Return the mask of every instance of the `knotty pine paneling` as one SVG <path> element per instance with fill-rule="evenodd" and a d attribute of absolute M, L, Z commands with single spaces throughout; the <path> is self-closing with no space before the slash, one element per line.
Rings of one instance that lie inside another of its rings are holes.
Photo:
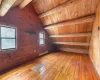
<path fill-rule="evenodd" d="M 36 10 L 39 15 L 40 13 L 39 17 L 45 26 L 45 28 L 49 34 L 50 36 L 61 35 L 73 34 L 80 33 L 78 34 L 83 33 L 85 33 L 92 32 L 92 31 L 94 20 L 96 18 L 92 17 L 94 18 L 88 17 L 94 15 L 95 15 L 97 6 L 99 1 L 100 0 L 69 0 L 60 5 L 56 7 L 53 6 L 53 4 L 57 4 L 56 0 L 54 2 L 54 3 L 48 0 L 45 1 L 48 1 L 47 4 L 44 4 L 47 2 L 45 2 L 41 0 L 40 0 L 35 3 L 34 4 L 35 10 Z M 60 41 L 61 42 L 62 42 L 61 44 L 63 45 L 65 44 L 62 44 L 63 42 L 68 43 L 69 41 L 71 42 L 88 42 L 88 48 L 89 46 L 90 37 L 85 37 L 82 36 L 78 37 L 69 37 L 65 38 L 64 36 L 64 38 L 60 37 L 61 38 L 51 37 L 54 42 L 58 42 L 56 45 L 58 46 Z M 82 43 L 78 44 L 78 46 L 82 45 L 80 44 Z M 43 7 L 40 5 L 44 5 Z M 52 6 L 53 9 L 51 9 L 51 7 Z M 50 6 L 48 5 L 52 5 Z M 74 43 L 73 44 L 74 47 Z M 69 48 L 68 46 L 67 48 Z"/>
<path fill-rule="evenodd" d="M 49 34 L 52 35 L 66 34 L 79 33 L 92 32 L 93 22 L 85 22 L 87 23 L 74 24 L 66 25 L 68 24 L 64 25 L 63 25 L 59 27 L 56 27 L 60 25 L 55 26 L 57 25 L 55 25 L 54 29 L 53 27 L 51 28 L 46 29 Z"/>
<path fill-rule="evenodd" d="M 73 48 L 69 48 L 62 47 L 58 48 L 59 51 L 70 52 L 75 53 L 88 54 L 89 50 L 90 49 L 81 49 L 77 48 L 79 49 Z"/>
<path fill-rule="evenodd" d="M 51 41 L 50 40 L 47 35 L 47 34 L 43 28 L 43 26 L 41 22 L 36 15 L 36 14 L 33 8 L 32 4 L 29 4 L 26 8 L 22 9 L 19 9 L 19 7 L 12 8 L 4 17 L 0 17 L 0 25 L 6 25 L 13 26 L 17 28 L 17 49 L 15 50 L 0 51 L 0 73 L 18 65 L 24 62 L 28 61 L 37 57 L 38 57 L 39 53 L 42 53 L 46 51 L 51 51 L 52 49 Z M 45 40 L 46 38 L 45 43 L 45 45 L 41 46 L 40 46 L 38 42 L 39 38 L 39 32 L 41 32 L 41 31 L 46 33 Z M 36 34 L 31 35 L 25 32 L 25 30 L 32 30 L 36 32 Z"/>
<path fill-rule="evenodd" d="M 73 45 L 66 45 L 62 44 L 64 45 L 60 44 L 57 44 L 58 49 L 57 47 L 57 49 L 60 51 L 69 52 L 79 53 L 86 54 L 89 52 L 89 47 L 87 46 L 83 46 L 79 45 L 81 46 Z"/>
<path fill-rule="evenodd" d="M 75 45 L 68 45 L 62 44 L 64 45 L 60 44 L 57 44 L 57 49 L 60 51 L 69 52 L 80 53 L 84 54 L 88 54 L 89 50 L 89 46 L 83 46 L 79 45 L 81 46 L 77 45 L 79 46 Z"/>
<path fill-rule="evenodd" d="M 59 45 L 59 44 L 62 45 L 71 45 L 82 46 L 86 46 L 87 47 L 91 45 L 87 42 L 53 42 L 54 44 Z"/>
<path fill-rule="evenodd" d="M 34 2 L 33 5 L 36 10 L 37 13 L 40 14 L 48 11 L 66 2 L 70 0 L 38 0 Z"/>
<path fill-rule="evenodd" d="M 49 26 L 45 26 L 47 27 L 44 29 L 48 29 L 54 27 L 60 27 L 66 25 L 74 25 L 72 24 L 76 25 L 74 24 L 80 24 L 89 22 L 93 22 L 95 19 L 95 15 L 90 15 L 92 16 L 88 16 L 80 18 L 74 20 L 61 22 L 56 24 L 53 24 Z"/>
<path fill-rule="evenodd" d="M 99 4 L 97 8 L 96 14 L 96 18 L 94 22 L 93 29 L 92 37 L 91 41 L 89 54 L 92 61 L 99 75 L 100 75 L 100 32 L 98 28 L 99 26 L 100 28 L 100 2 L 99 0 Z"/>
<path fill-rule="evenodd" d="M 78 37 L 52 37 L 53 42 L 90 42 L 91 36 L 86 36 L 80 37 L 82 36 Z"/>
<path fill-rule="evenodd" d="M 66 21 L 79 18 L 82 17 L 90 15 L 95 14 L 96 8 L 99 0 L 69 0 L 68 2 L 62 5 L 47 12 L 40 15 L 39 16 L 44 25 L 48 25 L 61 22 L 64 21 Z M 38 7 L 38 5 L 35 6 Z M 38 10 L 37 7 L 36 10 Z M 45 7 L 47 7 L 46 5 Z"/>
<path fill-rule="evenodd" d="M 70 45 L 62 44 L 64 45 L 60 44 L 57 44 L 58 49 L 60 47 L 61 48 L 62 47 L 66 48 L 70 48 L 83 49 L 89 49 L 89 46 L 85 46 L 77 45 Z"/>

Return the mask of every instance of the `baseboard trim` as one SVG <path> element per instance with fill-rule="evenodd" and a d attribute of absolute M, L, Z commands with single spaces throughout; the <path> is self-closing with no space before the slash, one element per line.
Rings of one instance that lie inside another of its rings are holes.
<path fill-rule="evenodd" d="M 99 73 L 98 73 L 96 68 L 90 56 L 89 57 L 94 69 L 95 69 L 95 72 L 97 73 L 99 80 L 100 78 L 100 77 Z"/>
<path fill-rule="evenodd" d="M 39 54 L 39 56 L 40 56 L 44 55 L 48 53 L 48 51 L 46 51 L 44 52 Z"/>

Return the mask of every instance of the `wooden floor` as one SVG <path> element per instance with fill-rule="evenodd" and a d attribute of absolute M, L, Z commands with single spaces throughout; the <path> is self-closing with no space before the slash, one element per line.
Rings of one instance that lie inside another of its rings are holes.
<path fill-rule="evenodd" d="M 54 53 L 40 57 L 35 60 L 23 65 L 21 65 L 21 66 L 6 73 L 2 75 L 0 75 L 0 80 L 100 80 L 96 73 L 94 68 L 88 56 L 88 55 L 75 54 L 65 53 L 57 52 L 59 53 Z"/>

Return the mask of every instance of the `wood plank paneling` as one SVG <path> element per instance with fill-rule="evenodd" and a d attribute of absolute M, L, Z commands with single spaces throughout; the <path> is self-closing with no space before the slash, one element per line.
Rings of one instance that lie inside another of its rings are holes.
<path fill-rule="evenodd" d="M 49 34 L 52 35 L 62 35 L 66 34 L 79 33 L 92 32 L 93 22 L 88 22 L 86 23 L 77 24 L 69 25 L 63 25 L 60 27 L 56 27 L 52 28 L 54 27 L 47 29 L 46 29 Z"/>
<path fill-rule="evenodd" d="M 60 44 L 64 45 L 62 44 L 67 45 L 72 45 L 83 46 L 87 46 L 91 45 L 87 42 L 52 42 L 55 44 Z"/>
<path fill-rule="evenodd" d="M 96 73 L 92 64 L 88 56 L 89 55 L 77 54 L 74 53 L 70 54 L 72 53 L 56 52 L 58 53 L 54 53 L 47 55 L 43 56 L 35 60 L 20 66 L 21 67 L 18 67 L 4 74 L 0 75 L 0 80 L 100 80 Z M 32 69 L 35 68 L 37 69 Z"/>
<path fill-rule="evenodd" d="M 87 0 L 89 1 L 85 0 L 71 0 L 66 3 L 56 8 L 54 8 L 54 9 L 39 16 L 42 21 L 44 24 L 44 25 L 48 25 L 61 22 L 67 20 L 65 21 L 75 19 L 86 16 L 90 15 L 95 14 L 95 11 L 99 0 Z"/>
<path fill-rule="evenodd" d="M 79 46 L 83 44 L 79 44 L 77 45 L 76 43 L 86 42 L 87 43 L 88 41 L 88 48 L 89 46 L 91 36 L 78 36 L 76 35 L 76 37 L 73 36 L 63 37 L 62 38 L 61 35 L 65 36 L 64 35 L 72 34 L 77 34 L 86 33 L 86 34 L 90 32 L 91 34 L 93 27 L 93 25 L 95 17 L 96 10 L 99 0 L 67 0 L 67 2 L 62 0 L 60 5 L 55 5 L 61 2 L 57 1 L 59 0 L 48 0 L 44 1 L 42 0 L 38 0 L 35 4 L 34 2 L 34 6 L 38 14 L 40 14 L 39 17 L 43 23 L 47 32 L 48 32 L 50 37 L 51 37 L 55 44 L 58 48 L 62 48 L 57 44 L 59 43 L 63 45 L 65 45 L 63 44 L 70 45 L 66 43 L 72 42 L 71 46 L 72 45 L 76 45 Z M 57 36 L 58 37 L 55 37 L 53 36 Z M 43 6 L 43 7 L 41 6 L 42 4 Z M 68 46 L 67 49 L 69 48 Z M 59 36 L 60 36 L 59 38 L 58 36 Z M 75 49 L 74 51 L 76 51 Z"/>
<path fill-rule="evenodd" d="M 100 0 L 99 3 L 96 13 L 96 18 L 94 22 L 93 29 L 92 37 L 91 42 L 89 54 L 92 61 L 99 75 L 100 75 L 100 29 L 99 31 L 100 23 Z"/>
<path fill-rule="evenodd" d="M 75 48 L 71 48 L 59 47 L 58 50 L 61 51 L 68 52 L 79 53 L 84 54 L 88 54 L 89 50 L 90 49 L 83 49 L 77 48 L 79 49 Z"/>
<path fill-rule="evenodd" d="M 60 38 L 65 37 L 82 37 L 87 36 L 91 36 L 91 33 L 89 32 L 87 33 L 77 33 L 71 34 L 59 35 L 52 35 L 49 37 L 55 37 L 56 39 L 56 37 Z"/>
<path fill-rule="evenodd" d="M 67 25 L 74 25 L 86 23 L 90 22 L 94 22 L 95 18 L 95 15 L 91 15 L 93 16 L 88 16 L 80 18 L 74 20 L 66 21 L 55 24 L 49 25 L 51 26 L 46 26 L 45 29 L 54 28 L 61 27 Z"/>
<path fill-rule="evenodd" d="M 89 49 L 89 46 L 87 46 L 75 45 L 71 44 L 73 45 L 67 44 L 57 44 L 58 49 L 60 47 L 61 48 L 62 47 L 66 48 L 70 48 L 83 49 Z"/>
<path fill-rule="evenodd" d="M 86 36 L 82 37 L 62 37 L 64 38 L 60 37 L 52 37 L 53 42 L 90 42 L 91 36 Z"/>
<path fill-rule="evenodd" d="M 69 52 L 79 53 L 86 54 L 89 52 L 89 46 L 76 45 L 71 44 L 73 45 L 67 44 L 68 45 L 64 44 L 57 44 L 57 48 L 58 47 L 57 49 L 60 51 Z"/>
<path fill-rule="evenodd" d="M 33 2 L 33 5 L 39 15 L 40 14 L 46 12 L 60 5 L 61 5 L 66 2 L 70 0 L 37 0 L 39 1 Z M 42 7 L 41 8 L 41 6 L 42 6 Z"/>
<path fill-rule="evenodd" d="M 76 34 L 72 34 L 60 35 L 52 35 L 49 37 L 51 37 L 53 42 L 90 42 L 91 37 L 91 33 L 80 33 Z"/>

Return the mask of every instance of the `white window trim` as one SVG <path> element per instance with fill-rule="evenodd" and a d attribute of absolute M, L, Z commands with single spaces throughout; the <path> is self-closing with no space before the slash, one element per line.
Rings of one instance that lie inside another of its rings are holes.
<path fill-rule="evenodd" d="M 17 48 L 17 28 L 12 26 L 4 25 L 0 25 L 0 51 L 5 51 L 12 50 L 16 50 Z M 1 49 L 1 27 L 3 27 L 15 29 L 15 48 L 3 49 Z"/>
<path fill-rule="evenodd" d="M 40 46 L 45 45 L 45 33 L 46 32 L 39 32 L 39 45 L 42 45 Z M 42 39 L 44 40 L 44 44 L 40 44 L 40 39 Z M 43 36 L 43 38 L 40 38 L 40 34 L 43 33 L 44 38 Z"/>

